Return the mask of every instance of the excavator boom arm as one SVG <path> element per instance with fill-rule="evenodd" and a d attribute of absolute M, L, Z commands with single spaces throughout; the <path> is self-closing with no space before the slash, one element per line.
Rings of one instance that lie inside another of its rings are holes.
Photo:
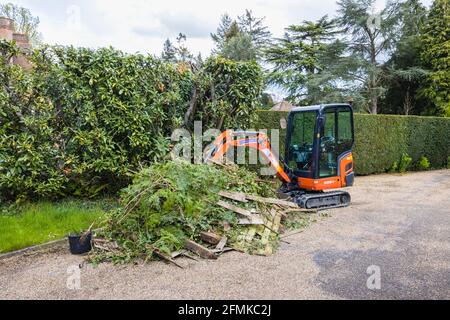
<path fill-rule="evenodd" d="M 259 151 L 267 158 L 271 165 L 276 171 L 279 178 L 285 182 L 290 183 L 291 179 L 280 164 L 278 157 L 273 152 L 271 148 L 269 139 L 265 133 L 256 131 L 239 131 L 227 130 L 217 137 L 213 143 L 213 147 L 205 156 L 205 161 L 213 160 L 214 161 L 220 161 L 227 152 L 229 148 L 240 147 L 246 147 L 255 149 Z"/>

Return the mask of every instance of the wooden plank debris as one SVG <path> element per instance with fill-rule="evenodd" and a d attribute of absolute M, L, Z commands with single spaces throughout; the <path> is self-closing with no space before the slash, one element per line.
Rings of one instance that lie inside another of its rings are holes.
<path fill-rule="evenodd" d="M 255 227 L 251 227 L 248 232 L 244 239 L 247 242 L 251 242 L 253 239 L 256 233 L 256 229 Z"/>
<path fill-rule="evenodd" d="M 274 204 L 280 205 L 293 208 L 298 208 L 301 210 L 296 203 L 284 200 L 272 198 L 266 198 L 258 196 L 250 195 L 246 195 L 246 198 L 249 200 L 255 201 L 263 203 Z"/>
<path fill-rule="evenodd" d="M 171 258 L 174 259 L 184 255 L 187 251 L 185 250 L 179 250 L 181 251 L 176 251 L 171 253 Z"/>
<path fill-rule="evenodd" d="M 227 243 L 228 239 L 226 236 L 223 236 L 217 245 L 215 249 L 215 250 L 222 251 Z"/>
<path fill-rule="evenodd" d="M 281 223 L 281 215 L 277 213 L 273 219 L 273 220 L 267 222 L 265 226 L 265 229 L 262 234 L 261 240 L 260 242 L 263 247 L 263 248 L 258 251 L 258 254 L 267 256 L 272 254 L 273 252 L 273 246 L 270 242 L 274 235 L 278 235 L 278 233 Z"/>
<path fill-rule="evenodd" d="M 241 225 L 264 225 L 264 221 L 260 215 L 252 215 L 252 216 L 245 218 L 243 218 L 239 219 L 238 223 Z"/>
<path fill-rule="evenodd" d="M 156 248 L 153 252 L 156 256 L 165 261 L 173 264 L 182 269 L 184 269 L 184 267 L 179 264 L 170 256 L 169 256 L 157 249 Z"/>
<path fill-rule="evenodd" d="M 224 208 L 235 212 L 247 218 L 251 217 L 251 212 L 247 210 L 234 205 L 224 201 L 221 200 L 216 204 Z"/>
<path fill-rule="evenodd" d="M 182 256 L 184 257 L 195 261 L 198 262 L 199 260 L 192 256 L 189 251 L 183 251 L 181 255 Z"/>
<path fill-rule="evenodd" d="M 282 218 L 281 214 L 277 214 L 274 219 L 273 222 L 272 228 L 274 232 L 278 233 L 280 230 L 281 222 Z"/>
<path fill-rule="evenodd" d="M 219 194 L 220 196 L 233 200 L 245 203 L 249 202 L 248 201 L 246 198 L 245 194 L 238 193 L 225 191 L 221 191 Z"/>
<path fill-rule="evenodd" d="M 218 206 L 232 211 L 239 215 L 238 220 L 239 225 L 246 226 L 238 236 L 233 245 L 234 250 L 249 252 L 255 249 L 257 254 L 266 255 L 272 254 L 275 246 L 275 242 L 281 241 L 280 234 L 285 232 L 282 222 L 288 218 L 288 213 L 314 213 L 318 210 L 300 208 L 296 203 L 286 200 L 274 198 L 269 198 L 237 192 L 225 191 L 218 192 L 224 199 L 217 202 Z M 212 250 L 212 253 L 222 253 L 221 249 L 225 248 L 226 242 L 225 238 L 217 239 L 220 237 L 211 237 L 207 234 L 202 234 L 202 240 L 213 245 L 217 244 L 216 248 Z M 241 203 L 256 202 L 253 208 L 244 208 L 234 204 L 230 200 Z M 224 222 L 224 230 L 228 231 L 232 228 L 228 223 Z"/>
<path fill-rule="evenodd" d="M 96 238 L 94 238 L 92 242 L 93 243 L 93 247 L 104 251 L 110 252 L 114 252 L 118 250 L 119 248 L 117 242 L 104 239 Z"/>
<path fill-rule="evenodd" d="M 264 247 L 268 243 L 269 239 L 270 234 L 271 236 L 272 230 L 272 226 L 273 222 L 272 221 L 268 221 L 265 225 L 266 228 L 265 229 L 263 232 L 261 239 L 261 243 Z"/>
<path fill-rule="evenodd" d="M 217 254 L 221 254 L 232 251 L 237 251 L 242 253 L 243 251 L 238 250 L 234 248 L 228 247 L 223 248 L 222 250 L 214 249 L 212 251 Z"/>
<path fill-rule="evenodd" d="M 237 250 L 242 250 L 244 253 L 246 249 L 253 239 L 256 234 L 257 228 L 256 226 L 251 226 L 246 229 L 239 235 L 236 243 L 235 243 L 233 248 Z"/>
<path fill-rule="evenodd" d="M 296 203 L 289 201 L 280 199 L 272 198 L 267 198 L 259 196 L 244 194 L 244 193 L 225 191 L 218 193 L 224 197 L 234 200 L 242 202 L 247 202 L 243 200 L 249 200 L 263 203 L 272 204 L 278 205 L 291 208 L 295 208 L 299 212 L 313 212 L 316 210 L 306 209 L 300 208 Z"/>
<path fill-rule="evenodd" d="M 207 259 L 217 259 L 217 257 L 214 253 L 214 252 L 203 246 L 191 240 L 186 240 L 185 243 L 185 248 L 195 253 L 201 257 Z"/>
<path fill-rule="evenodd" d="M 214 233 L 210 232 L 201 232 L 200 236 L 203 241 L 213 245 L 217 245 L 221 240 L 222 237 Z"/>

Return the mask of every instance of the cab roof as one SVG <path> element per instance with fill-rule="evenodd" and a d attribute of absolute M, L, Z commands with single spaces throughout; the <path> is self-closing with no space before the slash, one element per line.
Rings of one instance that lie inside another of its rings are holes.
<path fill-rule="evenodd" d="M 312 111 L 319 111 L 327 107 L 332 107 L 347 106 L 347 107 L 351 105 L 344 103 L 333 103 L 331 104 L 325 104 L 308 106 L 298 107 L 293 108 L 290 112 Z"/>

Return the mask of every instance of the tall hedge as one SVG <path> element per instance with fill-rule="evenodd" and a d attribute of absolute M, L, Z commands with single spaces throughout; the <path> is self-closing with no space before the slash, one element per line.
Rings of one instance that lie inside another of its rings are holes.
<path fill-rule="evenodd" d="M 19 197 L 53 197 L 70 195 L 93 196 L 106 189 L 117 190 L 128 183 L 132 173 L 149 164 L 160 161 L 166 156 L 170 148 L 170 137 L 174 129 L 181 127 L 191 127 L 194 120 L 203 120 L 204 128 L 215 127 L 219 124 L 238 127 L 248 125 L 249 115 L 254 113 L 262 86 L 262 75 L 259 66 L 253 62 L 237 62 L 211 56 L 201 67 L 201 73 L 186 63 L 172 64 L 150 55 L 126 54 L 112 48 L 91 49 L 68 47 L 48 47 L 33 51 L 28 58 L 32 61 L 33 70 L 24 70 L 10 63 L 11 57 L 17 54 L 17 49 L 13 43 L 0 40 L 0 199 L 15 200 Z M 187 124 L 185 115 L 190 107 L 192 111 Z"/>
<path fill-rule="evenodd" d="M 417 162 L 421 156 L 427 156 L 433 168 L 441 168 L 446 166 L 450 152 L 450 118 L 409 116 L 355 114 L 355 143 L 354 152 L 356 173 L 362 175 L 385 172 L 392 166 L 394 162 L 399 161 L 403 153 L 409 154 L 413 159 L 413 163 Z M 260 129 L 280 129 L 280 141 L 285 141 L 286 130 L 280 128 L 280 119 L 287 119 L 288 112 L 270 111 L 258 111 L 258 119 L 256 127 Z M 280 154 L 284 157 L 284 145 L 280 143 Z"/>

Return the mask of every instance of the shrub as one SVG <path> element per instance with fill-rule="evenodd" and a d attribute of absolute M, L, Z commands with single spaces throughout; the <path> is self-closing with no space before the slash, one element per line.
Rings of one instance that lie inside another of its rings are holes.
<path fill-rule="evenodd" d="M 448 156 L 447 161 L 447 168 L 450 169 L 450 156 Z"/>
<path fill-rule="evenodd" d="M 18 49 L 10 43 L 3 41 L 0 44 L 2 49 L 0 59 L 0 198 L 10 198 L 18 196 L 24 197 L 31 189 L 37 196 L 49 196 L 62 192 L 62 186 L 68 181 L 62 169 L 66 161 L 68 161 L 60 147 L 59 136 L 53 127 L 57 106 L 50 101 L 42 89 L 46 83 L 42 77 L 26 72 L 22 68 L 8 63 Z"/>
<path fill-rule="evenodd" d="M 220 56 L 218 57 L 212 57 L 207 60 L 202 71 L 196 75 L 196 80 L 195 86 L 197 99 L 191 103 L 195 102 L 196 115 L 192 119 L 203 121 L 203 128 L 234 129 L 241 129 L 248 128 L 254 122 L 256 115 L 256 109 L 260 106 L 260 102 L 259 98 L 262 91 L 263 83 L 263 78 L 261 69 L 258 64 L 254 61 L 245 62 L 228 60 Z"/>
<path fill-rule="evenodd" d="M 407 153 L 403 153 L 405 154 L 402 154 L 398 167 L 398 171 L 401 173 L 402 173 L 406 172 L 412 161 L 412 159 Z"/>
<path fill-rule="evenodd" d="M 355 160 L 355 167 L 356 173 L 362 175 L 385 172 L 389 170 L 395 162 L 399 160 L 404 153 L 409 154 L 414 161 L 419 161 L 421 156 L 426 156 L 430 163 L 430 168 L 441 168 L 446 166 L 448 161 L 447 157 L 450 153 L 450 118 L 407 116 L 355 114 L 355 146 L 353 151 Z M 280 155 L 284 155 L 284 142 L 286 130 L 280 128 L 280 118 L 287 119 L 288 112 L 260 110 L 258 114 L 258 118 L 255 127 L 261 129 L 280 129 Z"/>
<path fill-rule="evenodd" d="M 79 196 L 94 196 L 104 191 L 115 191 L 129 183 L 131 174 L 146 165 L 161 161 L 166 157 L 170 147 L 170 136 L 174 129 L 184 126 L 190 127 L 194 120 L 202 120 L 204 127 L 209 128 L 223 125 L 243 128 L 248 125 L 255 108 L 262 86 L 261 70 L 255 62 L 238 62 L 212 57 L 201 66 L 202 72 L 195 73 L 189 66 L 166 63 L 156 57 L 137 54 L 130 55 L 111 48 L 92 49 L 68 47 L 46 47 L 33 51 L 29 58 L 33 63 L 33 69 L 28 72 L 8 63 L 17 50 L 13 43 L 0 40 L 0 198 L 14 200 L 18 197 L 55 197 L 73 194 Z M 196 111 L 187 123 L 184 116 L 192 105 Z"/>
<path fill-rule="evenodd" d="M 430 167 L 430 163 L 428 159 L 424 156 L 422 156 L 418 162 L 417 164 L 417 168 L 420 170 L 426 170 Z"/>

